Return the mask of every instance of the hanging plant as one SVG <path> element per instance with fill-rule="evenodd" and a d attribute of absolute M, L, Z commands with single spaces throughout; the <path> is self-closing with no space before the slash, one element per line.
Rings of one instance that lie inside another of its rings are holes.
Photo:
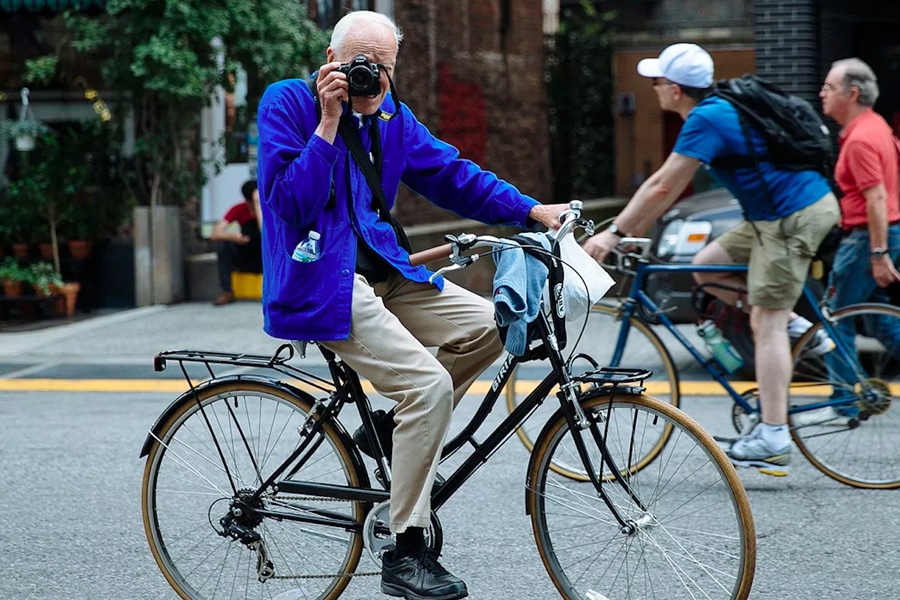
<path fill-rule="evenodd" d="M 42 135 L 51 131 L 45 124 L 35 119 L 29 105 L 29 92 L 28 88 L 22 88 L 22 105 L 19 119 L 0 123 L 0 133 L 6 138 L 14 141 L 17 151 L 28 152 L 34 149 L 37 138 Z"/>

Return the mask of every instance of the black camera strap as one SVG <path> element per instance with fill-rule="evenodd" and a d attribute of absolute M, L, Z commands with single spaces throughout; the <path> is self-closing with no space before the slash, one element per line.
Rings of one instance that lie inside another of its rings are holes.
<path fill-rule="evenodd" d="M 372 207 L 381 219 L 389 223 L 394 230 L 399 245 L 411 254 L 411 246 L 408 238 L 402 226 L 393 216 L 388 208 L 385 195 L 380 176 L 382 157 L 379 126 L 376 121 L 370 124 L 370 135 L 372 139 L 373 156 L 371 161 L 363 146 L 357 129 L 354 125 L 349 115 L 344 115 L 341 119 L 338 131 L 350 153 L 362 172 L 368 183 L 373 195 Z"/>
<path fill-rule="evenodd" d="M 382 169 L 383 158 L 380 134 L 380 129 L 376 120 L 370 124 L 370 134 L 372 146 L 372 160 L 367 154 L 363 146 L 357 129 L 353 123 L 350 114 L 344 114 L 340 120 L 338 132 L 350 154 L 361 170 L 372 192 L 373 198 L 372 207 L 381 219 L 389 223 L 394 230 L 399 245 L 409 253 L 412 252 L 409 240 L 402 226 L 392 215 L 387 205 L 386 198 L 380 177 Z M 321 120 L 321 109 L 317 92 L 315 73 L 305 80 L 316 101 L 317 119 Z M 352 211 L 352 202 L 350 207 Z"/>

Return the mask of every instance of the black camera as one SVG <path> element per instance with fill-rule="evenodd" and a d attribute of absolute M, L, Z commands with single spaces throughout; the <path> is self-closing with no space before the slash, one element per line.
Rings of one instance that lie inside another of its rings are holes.
<path fill-rule="evenodd" d="M 380 79 L 379 66 L 368 61 L 366 57 L 362 55 L 358 55 L 348 63 L 344 63 L 339 66 L 337 71 L 345 74 L 347 78 L 349 91 L 349 96 L 371 96 L 378 95 L 381 91 L 381 83 Z"/>

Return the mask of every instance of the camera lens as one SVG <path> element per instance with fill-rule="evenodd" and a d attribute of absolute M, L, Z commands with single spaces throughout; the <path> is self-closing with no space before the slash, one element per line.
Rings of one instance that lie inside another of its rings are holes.
<path fill-rule="evenodd" d="M 362 90 L 368 89 L 373 83 L 373 77 L 371 71 L 367 68 L 363 66 L 358 66 L 351 68 L 351 69 L 348 75 L 348 82 L 350 87 L 355 89 Z"/>

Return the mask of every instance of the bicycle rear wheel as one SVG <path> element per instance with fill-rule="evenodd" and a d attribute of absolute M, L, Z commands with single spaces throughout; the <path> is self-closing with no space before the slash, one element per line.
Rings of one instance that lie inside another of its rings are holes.
<path fill-rule="evenodd" d="M 181 598 L 195 600 L 260 598 L 333 600 L 339 597 L 357 566 L 363 546 L 361 531 L 365 515 L 362 503 L 324 498 L 299 498 L 268 489 L 254 505 L 247 500 L 255 490 L 296 449 L 305 435 L 303 428 L 312 407 L 312 398 L 296 395 L 274 385 L 243 380 L 220 384 L 198 390 L 197 401 L 190 395 L 159 428 L 145 465 L 142 494 L 142 510 L 146 534 L 154 557 L 165 577 Z M 335 430 L 326 424 L 313 445 L 308 461 L 291 479 L 358 486 L 361 480 L 350 453 Z M 341 528 L 289 520 L 293 516 L 339 517 L 359 524 L 359 528 Z M 231 525 L 250 532 L 243 542 L 224 534 L 223 516 L 231 519 Z M 274 574 L 260 583 L 260 567 L 270 561 Z M 255 534 L 261 542 L 258 546 L 248 542 Z"/>
<path fill-rule="evenodd" d="M 591 311 L 585 335 L 577 347 L 577 352 L 583 352 L 591 356 L 602 367 L 639 367 L 651 369 L 654 375 L 644 383 L 648 394 L 673 406 L 679 406 L 680 398 L 677 367 L 660 339 L 647 324 L 634 317 L 630 319 L 630 331 L 620 360 L 612 361 L 616 340 L 621 324 L 618 309 L 607 305 L 595 305 Z M 558 402 L 545 402 L 529 419 L 518 428 L 517 435 L 530 452 L 534 446 L 534 441 L 545 423 L 559 406 Z M 518 383 L 520 369 L 516 368 L 506 386 L 507 409 L 512 412 L 527 395 L 531 391 L 530 387 Z M 578 462 L 561 462 L 552 464 L 551 468 L 558 473 L 576 480 L 587 481 L 587 476 Z M 648 447 L 647 460 L 652 460 L 658 448 Z"/>
<path fill-rule="evenodd" d="M 900 392 L 900 310 L 892 306 L 877 304 L 860 304 L 846 307 L 833 313 L 838 341 L 845 347 L 852 361 L 845 360 L 837 349 L 823 354 L 819 332 L 823 327 L 822 323 L 815 324 L 796 344 L 793 352 L 795 365 L 790 392 L 792 437 L 802 454 L 824 474 L 847 485 L 862 488 L 900 488 L 900 407 L 893 405 Z M 817 404 L 823 408 L 804 409 Z"/>
<path fill-rule="evenodd" d="M 581 399 L 587 418 L 601 432 L 611 459 L 624 474 L 632 470 L 633 456 L 640 455 L 646 439 L 656 439 L 656 429 L 670 427 L 673 435 L 653 464 L 624 477 L 626 482 L 608 481 L 601 486 L 627 524 L 624 529 L 591 483 L 575 481 L 557 474 L 551 466 L 558 457 L 580 461 L 572 433 L 561 411 L 543 430 L 533 452 L 526 488 L 526 502 L 540 556 L 561 597 L 572 600 L 589 598 L 642 599 L 745 599 L 749 594 L 754 574 L 756 551 L 754 525 L 747 496 L 733 467 L 717 444 L 696 422 L 672 406 L 646 396 L 618 396 L 613 400 L 595 391 Z M 599 474 L 609 470 L 589 429 L 577 433 L 585 440 L 591 467 Z"/>

